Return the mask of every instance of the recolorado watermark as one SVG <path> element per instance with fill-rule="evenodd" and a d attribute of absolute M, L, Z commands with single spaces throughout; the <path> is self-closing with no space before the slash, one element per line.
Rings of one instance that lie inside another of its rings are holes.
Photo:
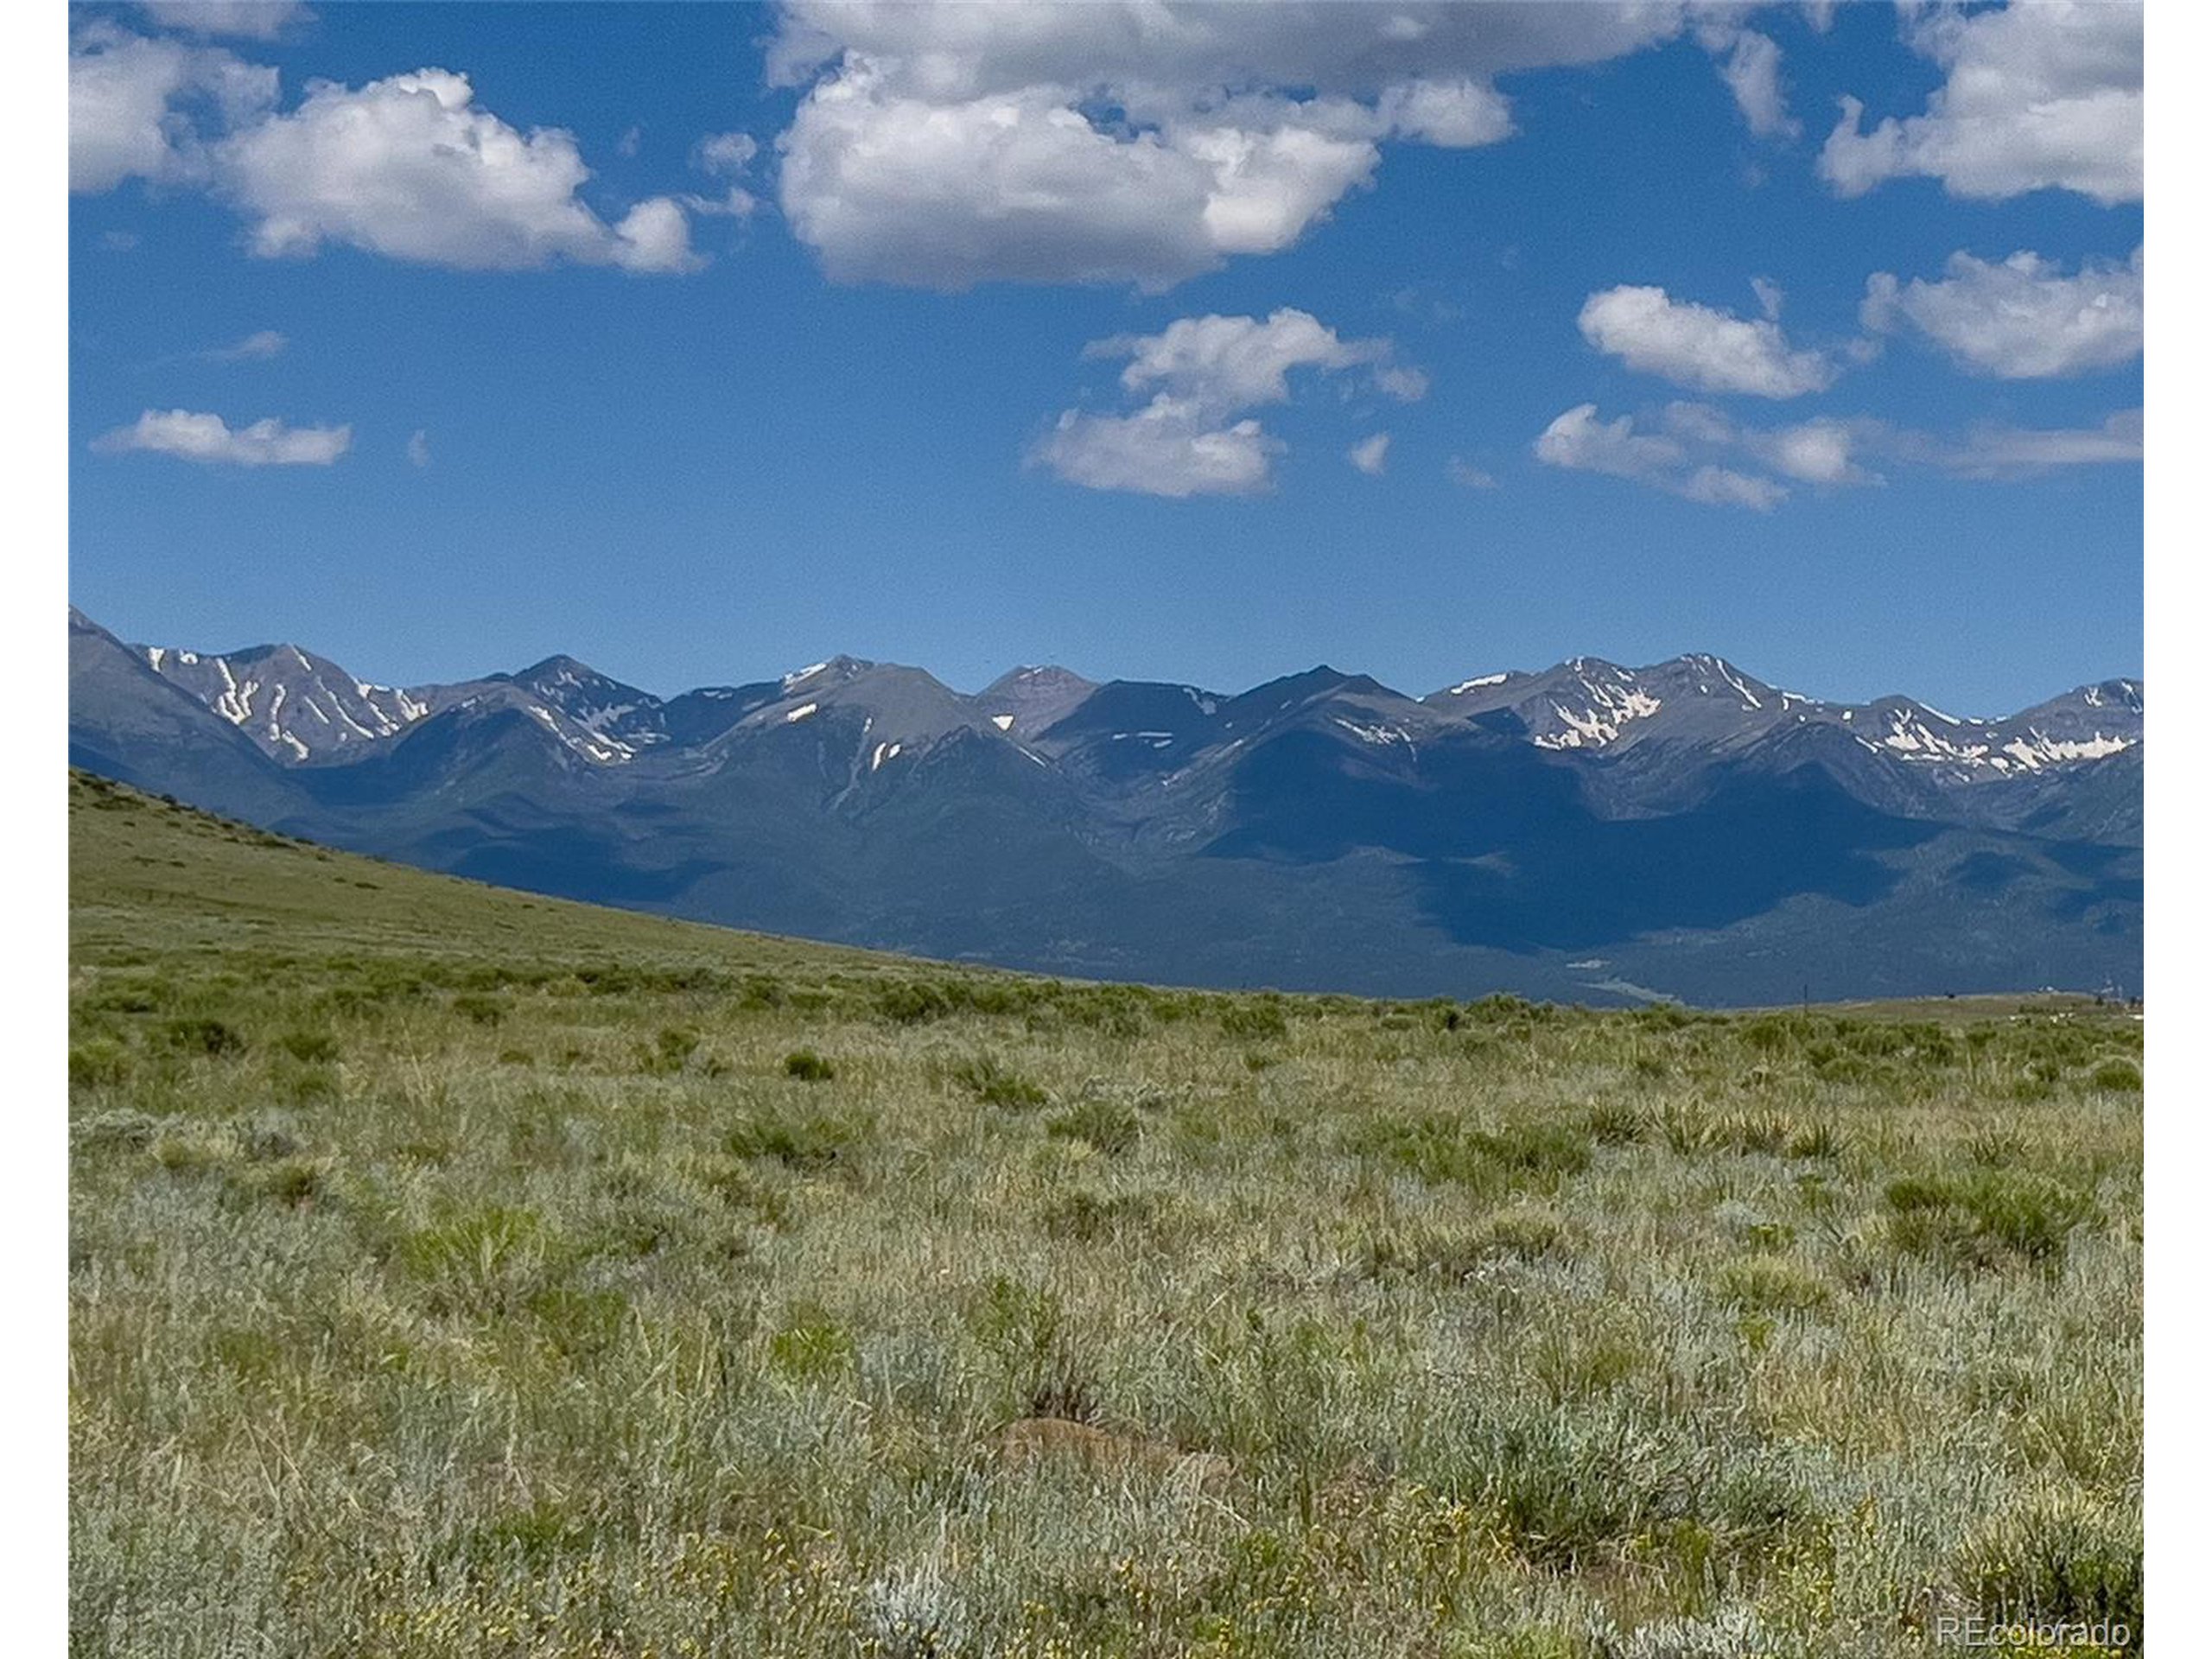
<path fill-rule="evenodd" d="M 1937 1646 L 2000 1650 L 2009 1653 L 2028 1650 L 2117 1652 L 2133 1649 L 2136 1635 L 2126 1621 L 2113 1620 L 2087 1622 L 1964 1614 L 1940 1614 L 1934 1619 L 1933 1639 Z"/>

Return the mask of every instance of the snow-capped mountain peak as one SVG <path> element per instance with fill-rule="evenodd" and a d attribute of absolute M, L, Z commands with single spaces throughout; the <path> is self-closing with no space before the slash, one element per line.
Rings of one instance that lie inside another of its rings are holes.
<path fill-rule="evenodd" d="M 1536 747 L 1554 751 L 1611 753 L 1648 742 L 1686 744 L 1724 753 L 1737 751 L 1789 728 L 1831 727 L 1851 736 L 1861 749 L 1956 783 L 1992 780 L 2109 756 L 2141 741 L 2142 696 L 2139 683 L 2117 679 L 2084 687 L 2000 721 L 1965 718 L 1908 697 L 1886 697 L 1862 705 L 1832 702 L 1773 687 L 1714 654 L 1694 653 L 1643 667 L 1628 668 L 1596 658 L 1579 657 L 1538 673 L 1493 672 L 1457 683 L 1422 700 L 1430 707 L 1496 729 L 1518 730 Z"/>
<path fill-rule="evenodd" d="M 429 702 L 404 690 L 359 680 L 334 663 L 288 644 L 258 646 L 217 655 L 160 647 L 133 647 L 153 671 L 188 692 L 238 728 L 265 752 L 290 765 L 338 758 L 390 738 L 433 712 Z"/>
<path fill-rule="evenodd" d="M 186 691 L 285 766 L 348 760 L 397 740 L 429 716 L 457 706 L 518 708 L 577 756 L 597 766 L 622 766 L 652 750 L 684 750 L 740 731 L 805 728 L 838 709 L 857 710 L 874 770 L 959 729 L 1061 753 L 1092 730 L 1185 766 L 1309 708 L 1362 747 L 1377 749 L 1468 726 L 1563 756 L 1608 757 L 1656 744 L 1716 757 L 1739 754 L 1784 732 L 1824 728 L 1859 751 L 1946 785 L 2036 775 L 2109 758 L 2142 742 L 2142 684 L 2119 678 L 2084 684 L 2018 714 L 1996 719 L 1961 716 L 1908 696 L 1886 696 L 1862 705 L 1828 702 L 1774 687 L 1716 654 L 1695 652 L 1637 668 L 1583 655 L 1536 672 L 1490 669 L 1413 702 L 1370 678 L 1319 667 L 1232 696 L 1192 687 L 1120 681 L 1103 687 L 1060 666 L 1016 667 L 972 697 L 951 691 L 922 671 L 837 655 L 753 686 L 709 687 L 664 701 L 564 654 L 477 681 L 404 689 L 367 681 L 298 646 L 283 643 L 216 654 L 160 646 L 132 648 L 149 670 Z"/>

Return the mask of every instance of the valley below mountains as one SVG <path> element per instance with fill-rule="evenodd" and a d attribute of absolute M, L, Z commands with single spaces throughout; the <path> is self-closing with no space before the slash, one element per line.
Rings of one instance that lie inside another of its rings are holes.
<path fill-rule="evenodd" d="M 130 644 L 71 612 L 70 764 L 280 832 L 504 886 L 768 931 L 1079 976 L 1211 986 L 1466 997 L 1497 991 L 1599 1005 L 1662 998 L 1734 1005 L 2043 988 L 2140 992 L 2142 966 L 2143 698 L 2133 680 L 2083 685 L 2004 719 L 1962 720 L 1905 696 L 1844 705 L 1772 687 L 1712 655 L 1632 669 L 1582 658 L 1537 672 L 1487 671 L 1418 698 L 1325 666 L 1236 694 L 1027 667 L 966 696 L 916 668 L 839 658 L 773 678 L 656 696 L 564 657 L 455 684 L 386 687 L 291 644 L 218 652 Z"/>

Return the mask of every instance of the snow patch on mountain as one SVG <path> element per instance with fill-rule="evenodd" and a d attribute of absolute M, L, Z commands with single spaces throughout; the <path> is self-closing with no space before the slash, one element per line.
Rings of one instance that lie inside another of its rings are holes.
<path fill-rule="evenodd" d="M 2131 741 L 2116 735 L 2097 734 L 2085 740 L 2053 739 L 2036 730 L 2007 744 L 2005 751 L 2032 771 L 2051 764 L 2103 758 L 2133 747 Z"/>
<path fill-rule="evenodd" d="M 1601 684 L 1585 678 L 1580 683 L 1590 701 L 1578 710 L 1559 702 L 1552 702 L 1552 712 L 1567 728 L 1564 732 L 1540 733 L 1532 740 L 1537 747 L 1554 750 L 1602 746 L 1617 741 L 1629 722 L 1656 715 L 1663 706 L 1662 700 L 1637 688 Z"/>

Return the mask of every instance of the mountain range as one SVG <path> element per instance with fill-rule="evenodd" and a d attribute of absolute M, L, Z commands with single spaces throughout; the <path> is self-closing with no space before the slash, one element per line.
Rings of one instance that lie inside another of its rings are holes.
<path fill-rule="evenodd" d="M 1707 654 L 1632 669 L 1586 657 L 1538 671 L 1486 671 L 1419 697 L 1324 666 L 1237 693 L 1026 666 L 968 696 L 919 669 L 838 657 L 776 677 L 658 696 L 563 657 L 451 685 L 383 686 L 292 644 L 213 652 L 130 644 L 71 611 L 71 764 L 287 833 L 509 886 L 778 932 L 1100 978 L 1402 995 L 1515 993 L 1599 1003 L 1665 996 L 1713 1004 L 2037 988 L 2140 988 L 2143 687 L 2125 678 L 2082 686 L 2003 719 L 1961 719 L 1904 696 L 1848 705 L 1781 690 Z"/>

